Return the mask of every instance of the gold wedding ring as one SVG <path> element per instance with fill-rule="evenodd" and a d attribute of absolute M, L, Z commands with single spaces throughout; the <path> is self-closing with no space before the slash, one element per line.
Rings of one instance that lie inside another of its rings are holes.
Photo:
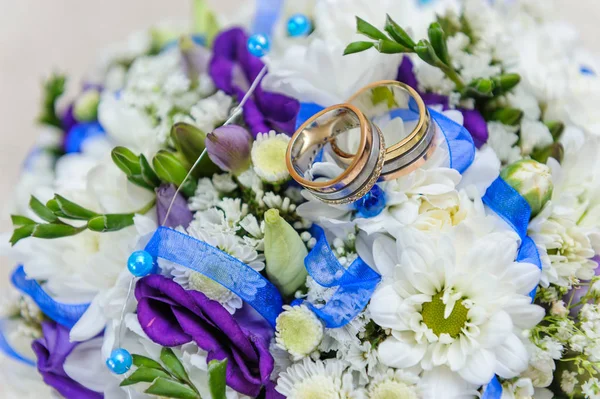
<path fill-rule="evenodd" d="M 329 107 L 313 116 L 297 129 L 288 146 L 286 160 L 291 177 L 322 201 L 333 204 L 342 204 L 356 201 L 366 194 L 377 181 L 391 180 L 411 172 L 424 164 L 431 156 L 435 148 L 434 142 L 436 128 L 420 95 L 409 86 L 397 81 L 379 81 L 365 87 L 353 95 L 347 103 Z M 408 125 L 410 133 L 405 134 Z M 386 148 L 385 142 L 392 144 Z"/>
<path fill-rule="evenodd" d="M 385 139 L 389 146 L 385 151 L 385 160 L 380 180 L 391 180 L 412 172 L 424 164 L 431 156 L 435 149 L 434 141 L 436 128 L 420 95 L 412 87 L 397 81 L 386 80 L 388 81 L 379 81 L 364 87 L 352 96 L 347 102 L 359 108 L 367 118 L 384 131 Z M 403 118 L 403 125 L 415 124 L 410 133 L 404 137 L 391 138 L 390 131 L 381 122 L 388 120 L 393 122 L 394 116 Z M 348 156 L 353 156 L 343 152 L 339 153 Z"/>
<path fill-rule="evenodd" d="M 365 195 L 378 180 L 383 166 L 385 145 L 381 131 L 355 106 L 348 104 L 342 104 L 327 108 L 313 116 L 298 129 L 289 143 L 286 156 L 287 166 L 292 178 L 325 203 L 340 204 L 353 202 Z M 355 145 L 354 154 L 351 158 L 343 161 L 331 148 L 331 144 L 344 136 Z M 334 163 L 327 166 L 327 172 L 338 172 L 334 176 L 321 173 L 315 165 L 323 164 L 324 155 Z"/>

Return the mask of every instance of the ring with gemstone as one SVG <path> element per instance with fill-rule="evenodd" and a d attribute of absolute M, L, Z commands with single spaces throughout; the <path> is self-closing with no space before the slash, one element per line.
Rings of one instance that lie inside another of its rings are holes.
<path fill-rule="evenodd" d="M 428 110 L 420 95 L 412 87 L 397 81 L 379 81 L 364 87 L 352 96 L 347 102 L 355 106 L 375 125 L 381 130 L 388 145 L 385 151 L 385 159 L 380 180 L 391 180 L 411 172 L 424 164 L 431 156 L 435 149 L 436 124 L 432 121 Z M 337 147 L 338 143 L 334 141 L 333 146 L 335 152 L 342 158 L 351 159 L 353 155 Z"/>
<path fill-rule="evenodd" d="M 371 189 L 378 180 L 384 163 L 385 145 L 382 133 L 357 107 L 349 104 L 341 104 L 327 108 L 313 116 L 298 128 L 289 143 L 286 157 L 287 167 L 293 179 L 322 201 L 333 204 L 341 204 L 353 202 L 362 197 Z M 338 152 L 343 145 L 341 151 L 354 154 L 349 157 L 340 156 Z M 332 145 L 335 141 L 336 150 Z"/>

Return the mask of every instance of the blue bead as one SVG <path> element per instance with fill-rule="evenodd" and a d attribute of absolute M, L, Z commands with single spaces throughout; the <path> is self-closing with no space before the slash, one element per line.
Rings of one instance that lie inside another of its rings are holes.
<path fill-rule="evenodd" d="M 357 216 L 364 218 L 369 218 L 374 217 L 378 215 L 385 209 L 386 203 L 385 193 L 379 186 L 375 185 L 367 194 L 355 202 L 354 206 L 357 212 Z"/>
<path fill-rule="evenodd" d="M 120 375 L 124 374 L 129 371 L 133 363 L 132 355 L 126 350 L 121 348 L 117 348 L 111 353 L 110 357 L 106 362 L 107 367 L 114 373 Z"/>
<path fill-rule="evenodd" d="M 288 21 L 288 32 L 289 36 L 294 37 L 307 36 L 312 30 L 312 23 L 310 19 L 306 15 L 302 14 L 294 14 Z"/>
<path fill-rule="evenodd" d="M 88 122 L 84 123 L 80 123 L 73 126 L 67 134 L 66 137 L 64 146 L 67 153 L 74 153 L 81 152 L 83 144 L 85 141 L 97 136 L 106 135 L 105 131 L 101 125 L 97 122 Z"/>
<path fill-rule="evenodd" d="M 139 277 L 143 277 L 149 275 L 155 271 L 155 265 L 154 260 L 148 252 L 142 250 L 140 251 L 136 251 L 131 254 L 128 260 L 128 269 L 134 276 Z"/>
<path fill-rule="evenodd" d="M 595 76 L 596 74 L 593 69 L 590 68 L 584 65 L 583 64 L 580 68 L 580 72 L 584 75 Z"/>
<path fill-rule="evenodd" d="M 249 37 L 247 44 L 248 50 L 252 55 L 260 58 L 267 54 L 270 50 L 270 43 L 269 39 L 266 35 L 262 34 L 256 34 Z"/>

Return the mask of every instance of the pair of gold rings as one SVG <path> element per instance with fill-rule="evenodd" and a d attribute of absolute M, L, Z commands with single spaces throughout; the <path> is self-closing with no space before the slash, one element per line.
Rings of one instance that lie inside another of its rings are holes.
<path fill-rule="evenodd" d="M 418 168 L 430 158 L 434 150 L 435 126 L 422 99 L 416 91 L 409 86 L 397 81 L 379 81 L 361 89 L 345 103 L 329 107 L 311 117 L 294 133 L 287 150 L 287 167 L 293 179 L 325 203 L 340 204 L 353 202 L 366 195 L 377 182 L 395 179 Z M 394 143 L 387 148 L 385 141 Z M 407 127 L 411 130 L 407 135 Z"/>

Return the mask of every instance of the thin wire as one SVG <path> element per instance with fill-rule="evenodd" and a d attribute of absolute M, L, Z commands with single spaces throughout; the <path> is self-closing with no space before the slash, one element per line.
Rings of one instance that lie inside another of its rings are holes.
<path fill-rule="evenodd" d="M 243 108 L 248 99 L 251 97 L 258 86 L 261 80 L 267 72 L 267 66 L 265 65 L 261 70 L 246 93 L 237 107 L 232 111 L 230 116 L 226 122 L 222 126 L 228 125 L 235 120 Z M 207 152 L 206 147 L 194 163 L 174 194 L 171 200 L 164 218 L 161 224 L 164 226 L 172 210 L 175 201 L 182 187 L 206 154 Z"/>
<path fill-rule="evenodd" d="M 126 309 L 130 299 L 132 292 L 135 280 L 133 277 L 130 281 L 128 290 L 127 295 L 122 308 L 120 318 L 117 334 L 116 341 L 116 347 L 119 348 L 121 347 L 122 328 L 123 328 L 124 320 Z"/>

